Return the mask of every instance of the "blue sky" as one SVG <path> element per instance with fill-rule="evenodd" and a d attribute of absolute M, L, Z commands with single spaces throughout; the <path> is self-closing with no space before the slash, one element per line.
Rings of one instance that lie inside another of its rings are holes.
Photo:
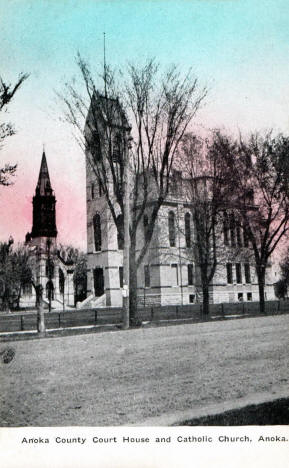
<path fill-rule="evenodd" d="M 207 103 L 198 116 L 198 123 L 207 127 L 223 127 L 232 132 L 273 128 L 287 133 L 289 121 L 289 0 L 116 0 L 112 1 L 92 0 L 0 0 L 0 74 L 7 81 L 13 81 L 20 71 L 30 72 L 30 77 L 19 92 L 9 110 L 9 117 L 15 124 L 18 131 L 1 152 L 1 161 L 19 162 L 17 177 L 12 188 L 0 188 L 0 211 L 5 213 L 5 223 L 0 226 L 0 239 L 5 239 L 11 232 L 18 241 L 31 229 L 31 200 L 38 175 L 43 142 L 45 144 L 50 174 L 57 198 L 59 239 L 85 246 L 85 176 L 83 155 L 71 138 L 70 129 L 58 121 L 58 109 L 54 102 L 54 89 L 61 89 L 63 83 L 76 73 L 74 58 L 78 49 L 93 65 L 102 64 L 103 31 L 107 38 L 107 60 L 114 67 L 122 66 L 129 61 L 142 62 L 148 57 L 155 57 L 164 66 L 175 62 L 185 69 L 191 66 L 203 84 L 208 84 L 210 91 Z"/>

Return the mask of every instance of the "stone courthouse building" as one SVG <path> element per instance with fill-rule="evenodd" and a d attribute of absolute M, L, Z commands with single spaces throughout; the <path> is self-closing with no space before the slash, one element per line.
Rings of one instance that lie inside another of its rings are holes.
<path fill-rule="evenodd" d="M 57 246 L 56 207 L 56 198 L 50 180 L 45 152 L 43 151 L 39 175 L 33 200 L 33 223 L 31 233 L 27 233 L 25 243 L 30 252 L 30 260 L 35 284 L 42 286 L 44 303 L 50 304 L 52 308 L 59 308 L 65 306 L 74 305 L 74 287 L 73 276 L 74 268 L 72 263 L 65 260 L 61 255 Z M 21 299 L 21 306 L 34 306 L 36 300 L 35 291 L 31 284 L 27 284 L 24 289 Z"/>
<path fill-rule="evenodd" d="M 171 191 L 159 212 L 152 239 L 146 256 L 138 271 L 138 299 L 140 304 L 150 305 L 181 304 L 197 303 L 202 301 L 200 274 L 194 255 L 194 247 L 195 231 L 190 204 L 186 194 L 187 181 L 181 172 L 174 172 L 172 176 Z M 87 244 L 88 272 L 88 297 L 84 304 L 94 306 L 122 306 L 123 269 L 123 242 L 118 233 L 102 188 L 98 182 L 97 169 L 91 162 L 92 156 L 88 145 L 86 158 Z M 216 273 L 210 288 L 210 301 L 215 303 L 224 302 L 251 301 L 258 300 L 258 287 L 252 254 L 248 249 L 247 241 L 237 224 L 233 222 L 234 213 L 225 212 L 219 231 L 220 256 Z M 99 165 L 108 163 L 101 159 L 101 150 L 106 144 L 106 121 L 102 111 L 104 97 L 98 94 L 93 99 L 86 123 L 86 135 L 94 133 L 94 159 Z M 117 100 L 108 100 L 111 106 L 115 108 L 112 141 L 117 154 L 118 148 L 117 133 L 128 131 L 128 125 Z M 274 295 L 272 267 L 268 267 L 266 283 L 266 299 L 274 299 Z M 147 217 L 145 212 L 137 234 L 138 248 L 142 246 L 145 240 Z M 91 115 L 92 111 L 96 119 L 93 130 L 91 126 Z M 109 185 L 111 201 L 114 197 L 112 181 Z M 150 197 L 153 201 L 154 186 L 152 181 Z M 119 164 L 116 157 L 114 164 Z"/>

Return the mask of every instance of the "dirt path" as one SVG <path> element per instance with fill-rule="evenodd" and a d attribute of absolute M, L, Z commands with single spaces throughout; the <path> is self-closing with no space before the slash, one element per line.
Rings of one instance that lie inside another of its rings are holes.
<path fill-rule="evenodd" d="M 2 343 L 0 349 L 14 348 L 15 358 L 8 364 L 1 363 L 0 392 L 1 426 L 62 426 L 85 425 L 92 426 L 133 424 L 162 415 L 189 410 L 198 411 L 203 407 L 232 400 L 245 399 L 257 393 L 271 394 L 273 399 L 281 391 L 285 392 L 288 387 L 289 373 L 288 360 L 289 326 L 289 315 L 283 316 L 253 318 L 226 322 L 208 323 L 105 333 L 30 341 Z"/>

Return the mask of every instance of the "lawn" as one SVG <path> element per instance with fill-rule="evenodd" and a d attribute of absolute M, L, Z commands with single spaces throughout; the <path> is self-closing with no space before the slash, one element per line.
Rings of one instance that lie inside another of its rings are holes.
<path fill-rule="evenodd" d="M 245 402 L 257 394 L 272 395 L 272 400 L 288 390 L 289 372 L 288 360 L 289 324 L 289 315 L 252 318 L 247 319 L 131 330 L 4 343 L 0 344 L 0 352 L 12 347 L 11 362 L 1 361 L 0 394 L 0 426 L 98 426 L 140 424 L 152 418 L 191 411 L 192 417 L 201 410 L 213 405 L 239 400 Z"/>

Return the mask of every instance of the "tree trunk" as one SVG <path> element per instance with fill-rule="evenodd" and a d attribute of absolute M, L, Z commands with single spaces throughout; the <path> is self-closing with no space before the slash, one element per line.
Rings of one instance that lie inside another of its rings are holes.
<path fill-rule="evenodd" d="M 261 314 L 265 313 L 265 268 L 259 267 L 261 268 L 257 268 L 258 283 L 259 295 L 259 310 Z"/>
<path fill-rule="evenodd" d="M 132 325 L 136 324 L 137 320 L 137 275 L 136 252 L 136 244 L 135 239 L 131 239 L 130 256 L 130 289 L 129 293 L 130 307 L 130 322 Z"/>
<path fill-rule="evenodd" d="M 37 329 L 40 336 L 45 334 L 45 325 L 44 310 L 42 296 L 43 290 L 42 292 L 42 287 L 41 285 L 37 285 L 35 289 L 36 291 L 37 312 Z"/>
<path fill-rule="evenodd" d="M 4 292 L 4 294 L 2 298 L 2 310 L 5 312 L 10 312 L 10 292 L 8 287 L 6 285 Z"/>
<path fill-rule="evenodd" d="M 209 313 L 209 287 L 207 283 L 203 283 L 202 285 L 203 301 L 203 313 L 204 315 L 208 315 Z"/>

